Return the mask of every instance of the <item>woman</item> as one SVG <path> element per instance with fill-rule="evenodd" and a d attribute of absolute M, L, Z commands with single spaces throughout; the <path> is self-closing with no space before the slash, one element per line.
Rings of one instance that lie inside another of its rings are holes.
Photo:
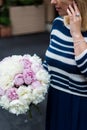
<path fill-rule="evenodd" d="M 52 3 L 55 7 L 59 15 L 53 22 L 53 24 L 50 37 L 50 44 L 46 52 L 46 60 L 44 64 L 45 67 L 49 72 L 51 76 L 49 89 L 48 92 L 47 106 L 46 121 L 46 129 L 44 130 L 87 130 L 87 42 L 87 0 L 78 0 L 74 1 L 70 0 L 51 0 L 51 5 Z"/>

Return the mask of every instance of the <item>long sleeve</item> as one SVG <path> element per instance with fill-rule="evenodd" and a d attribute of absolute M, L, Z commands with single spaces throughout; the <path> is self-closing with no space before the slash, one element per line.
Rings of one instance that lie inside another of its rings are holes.
<path fill-rule="evenodd" d="M 87 48 L 85 51 L 78 56 L 75 57 L 76 62 L 79 69 L 82 74 L 87 77 Z"/>

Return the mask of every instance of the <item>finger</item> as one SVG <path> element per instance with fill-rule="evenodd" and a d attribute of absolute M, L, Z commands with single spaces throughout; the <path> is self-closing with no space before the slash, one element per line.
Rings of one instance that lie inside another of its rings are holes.
<path fill-rule="evenodd" d="M 67 12 L 69 16 L 72 16 L 72 14 L 70 10 L 68 9 L 67 8 Z"/>
<path fill-rule="evenodd" d="M 73 1 L 73 6 L 75 10 L 75 14 L 76 18 L 77 18 L 81 19 L 81 15 L 76 3 Z"/>
<path fill-rule="evenodd" d="M 73 19 L 71 11 L 68 9 L 67 8 L 67 13 L 72 21 L 72 19 Z"/>
<path fill-rule="evenodd" d="M 73 16 L 75 16 L 75 12 L 74 8 L 70 5 L 69 4 L 69 9 L 71 12 Z"/>
<path fill-rule="evenodd" d="M 73 6 L 75 10 L 76 13 L 80 13 L 80 12 L 76 3 L 73 1 Z"/>

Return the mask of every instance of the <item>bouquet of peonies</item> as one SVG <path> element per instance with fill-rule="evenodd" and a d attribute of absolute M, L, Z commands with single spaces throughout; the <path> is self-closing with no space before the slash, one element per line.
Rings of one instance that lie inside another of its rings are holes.
<path fill-rule="evenodd" d="M 22 55 L 24 56 L 18 55 L 13 55 L 9 57 L 4 58 L 0 63 L 0 106 L 5 109 L 12 113 L 16 114 L 17 115 L 26 113 L 29 109 L 31 104 L 35 104 L 35 105 L 41 102 L 42 102 L 45 97 L 45 95 L 47 92 L 47 90 L 49 82 L 50 77 L 47 71 L 43 68 L 42 61 L 37 55 L 34 55 L 32 56 L 28 54 L 26 55 Z"/>

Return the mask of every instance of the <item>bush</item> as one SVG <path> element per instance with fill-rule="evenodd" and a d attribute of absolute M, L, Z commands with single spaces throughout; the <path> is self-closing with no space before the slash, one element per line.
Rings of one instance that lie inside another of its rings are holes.
<path fill-rule="evenodd" d="M 30 5 L 39 5 L 43 3 L 43 0 L 9 0 L 10 5 L 16 6 L 20 6 L 21 4 L 21 6 Z"/>
<path fill-rule="evenodd" d="M 7 26 L 11 25 L 11 22 L 9 18 L 4 16 L 5 17 L 0 17 L 0 25 Z"/>
<path fill-rule="evenodd" d="M 0 25 L 9 26 L 11 23 L 9 16 L 9 8 L 5 6 L 3 6 L 0 11 Z"/>

